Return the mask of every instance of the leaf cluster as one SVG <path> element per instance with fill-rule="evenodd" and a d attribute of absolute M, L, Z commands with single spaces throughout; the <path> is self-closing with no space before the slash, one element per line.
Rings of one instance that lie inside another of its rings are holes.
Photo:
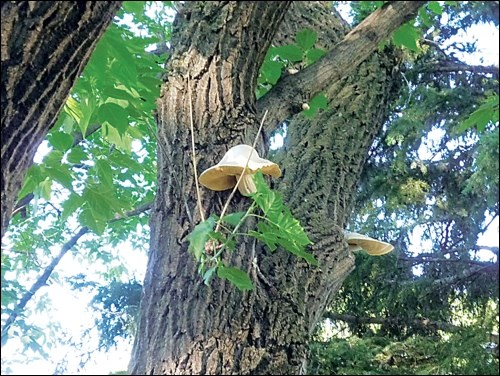
<path fill-rule="evenodd" d="M 261 172 L 258 172 L 253 178 L 257 189 L 256 193 L 249 195 L 253 202 L 246 212 L 235 212 L 221 218 L 213 216 L 195 226 L 193 230 L 188 237 L 189 245 L 188 249 L 195 257 L 199 263 L 199 273 L 203 275 L 204 282 L 208 284 L 215 274 L 219 277 L 227 280 L 243 291 L 253 289 L 253 284 L 247 273 L 236 267 L 227 266 L 223 258 L 223 250 L 228 250 L 234 252 L 237 248 L 236 236 L 246 236 L 253 237 L 265 244 L 270 251 L 275 252 L 279 245 L 291 253 L 302 258 L 312 265 L 318 265 L 317 261 L 312 254 L 306 251 L 306 247 L 312 244 L 298 220 L 294 218 L 289 209 L 284 204 L 280 193 L 269 188 Z M 256 230 L 250 230 L 246 233 L 239 233 L 239 229 L 246 220 L 252 217 L 257 219 Z M 221 226 L 221 230 L 213 231 L 217 221 L 222 222 L 229 227 Z M 260 208 L 261 214 L 253 213 Z"/>

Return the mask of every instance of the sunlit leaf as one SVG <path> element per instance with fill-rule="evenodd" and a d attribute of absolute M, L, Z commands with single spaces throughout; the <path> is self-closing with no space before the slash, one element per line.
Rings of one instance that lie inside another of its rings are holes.
<path fill-rule="evenodd" d="M 72 147 L 73 141 L 73 137 L 69 134 L 62 132 L 53 131 L 48 137 L 48 141 L 49 139 L 50 144 L 60 151 L 64 152 L 68 150 Z"/>
<path fill-rule="evenodd" d="M 129 125 L 128 118 L 128 112 L 124 108 L 114 103 L 107 102 L 100 106 L 98 110 L 98 118 L 100 122 L 107 122 L 113 127 L 119 131 L 120 135 L 124 135 Z"/>
<path fill-rule="evenodd" d="M 103 159 L 100 159 L 95 162 L 95 165 L 97 170 L 97 174 L 101 183 L 111 188 L 113 187 L 113 171 L 111 167 L 110 166 L 109 162 Z"/>
<path fill-rule="evenodd" d="M 244 216 L 245 214 L 245 212 L 236 212 L 227 215 L 223 217 L 223 222 L 224 222 L 234 227 L 239 223 Z"/>
<path fill-rule="evenodd" d="M 205 245 L 209 237 L 209 233 L 214 230 L 215 224 L 215 217 L 209 217 L 204 221 L 199 223 L 188 236 L 189 245 L 188 250 L 193 253 L 196 259 L 200 260 L 202 255 L 205 251 Z"/>
<path fill-rule="evenodd" d="M 306 54 L 307 63 L 310 64 L 314 63 L 326 54 L 326 51 L 316 48 L 314 48 L 307 51 Z"/>
<path fill-rule="evenodd" d="M 406 23 L 399 27 L 393 34 L 392 38 L 394 43 L 399 46 L 403 46 L 417 53 L 420 49 L 417 44 L 420 37 L 420 33 L 415 27 L 408 23 Z"/>
<path fill-rule="evenodd" d="M 303 57 L 303 51 L 297 46 L 293 44 L 294 45 L 288 45 L 276 47 L 275 51 L 276 51 L 277 56 L 278 55 L 282 58 L 291 62 L 294 62 L 301 61 Z"/>
<path fill-rule="evenodd" d="M 232 267 L 227 267 L 222 265 L 217 268 L 217 274 L 219 277 L 227 280 L 237 287 L 239 290 L 244 291 L 251 290 L 253 289 L 253 285 L 251 280 L 247 273 L 238 268 Z"/>
<path fill-rule="evenodd" d="M 297 45 L 305 51 L 311 49 L 316 42 L 317 38 L 317 33 L 309 29 L 304 29 L 296 33 L 296 39 Z"/>
<path fill-rule="evenodd" d="M 440 5 L 438 1 L 431 1 L 427 4 L 427 8 L 433 12 L 438 15 L 442 15 L 443 11 L 443 9 L 441 5 Z"/>
<path fill-rule="evenodd" d="M 78 164 L 82 162 L 82 160 L 86 160 L 88 159 L 88 155 L 84 152 L 82 148 L 78 147 L 74 147 L 68 154 L 66 158 L 67 158 L 68 162 L 75 164 Z"/>

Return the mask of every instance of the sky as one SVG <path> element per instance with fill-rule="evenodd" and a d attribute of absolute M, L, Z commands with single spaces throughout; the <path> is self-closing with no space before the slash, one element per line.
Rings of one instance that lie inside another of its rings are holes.
<path fill-rule="evenodd" d="M 91 296 L 87 294 L 76 293 L 53 283 L 49 288 L 42 289 L 39 293 L 46 294 L 52 301 L 46 311 L 38 313 L 31 318 L 36 324 L 55 320 L 59 321 L 61 326 L 60 334 L 79 339 L 83 330 L 94 325 L 91 312 L 88 308 Z M 20 343 L 13 339 L 2 349 L 2 362 L 7 359 L 15 362 L 10 365 L 13 374 L 24 374 L 29 375 L 50 374 L 54 372 L 57 362 L 64 359 L 68 360 L 68 370 L 73 373 L 78 363 L 78 358 L 74 349 L 69 346 L 59 346 L 49 351 L 50 355 L 49 360 L 34 360 L 30 362 L 26 362 L 27 357 L 20 356 Z M 465 41 L 477 40 L 479 51 L 478 55 L 462 58 L 469 64 L 498 65 L 498 56 L 499 36 L 498 29 L 491 26 L 475 25 L 458 37 Z M 95 353 L 80 374 L 84 375 L 103 374 L 126 370 L 130 359 L 131 343 L 122 343 L 118 348 L 106 353 Z M 119 247 L 108 250 L 117 255 L 130 272 L 130 276 L 142 281 L 146 268 L 147 259 L 145 250 L 133 250 L 130 244 L 124 243 Z M 78 258 L 67 255 L 56 268 L 61 277 L 74 275 L 83 269 L 91 267 L 95 270 L 108 267 L 104 265 L 84 265 Z M 489 227 L 487 232 L 481 237 L 478 244 L 483 245 L 499 245 L 499 224 L 497 218 Z M 415 233 L 413 248 L 416 252 L 427 245 L 418 243 L 419 235 Z M 40 161 L 48 150 L 45 143 L 45 150 L 42 144 L 35 161 Z M 97 345 L 97 336 L 94 332 L 89 345 Z M 482 255 L 486 259 L 490 259 L 491 253 L 486 250 Z M 275 141 L 275 147 L 281 146 L 282 142 L 279 137 Z"/>

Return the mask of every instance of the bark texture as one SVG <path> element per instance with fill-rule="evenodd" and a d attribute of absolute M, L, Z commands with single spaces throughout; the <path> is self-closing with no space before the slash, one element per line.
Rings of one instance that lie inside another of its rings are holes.
<path fill-rule="evenodd" d="M 79 2 L 75 1 L 4 1 L 1 6 L 1 125 L 1 165 L 2 169 L 1 186 L 1 237 L 5 233 L 16 199 L 27 170 L 31 164 L 36 150 L 55 121 L 73 85 L 89 58 L 97 42 L 121 4 L 120 1 Z"/>
<path fill-rule="evenodd" d="M 330 83 L 326 93 L 331 99 L 331 109 L 310 121 L 300 115 L 290 123 L 286 146 L 279 156 L 284 176 L 278 185 L 292 211 L 300 220 L 314 243 L 311 249 L 320 263 L 320 268 L 311 267 L 281 249 L 272 254 L 253 241 L 243 241 L 227 262 L 249 272 L 255 289 L 244 294 L 216 277 L 207 288 L 198 274 L 194 257 L 188 253 L 187 236 L 201 219 L 197 211 L 193 172 L 190 157 L 189 108 L 190 92 L 192 97 L 199 173 L 217 162 L 229 148 L 239 143 L 252 143 L 259 122 L 255 115 L 254 90 L 259 67 L 275 31 L 279 30 L 275 43 L 285 42 L 303 27 L 312 27 L 318 31 L 321 45 L 329 48 L 345 34 L 347 26 L 321 2 L 295 2 L 291 5 L 287 2 L 189 2 L 175 22 L 173 46 L 174 53 L 169 61 L 169 74 L 158 103 L 159 142 L 163 145 L 158 151 L 159 169 L 157 198 L 152 213 L 150 252 L 139 325 L 130 368 L 131 374 L 300 374 L 305 372 L 308 341 L 325 308 L 353 267 L 353 258 L 348 252 L 342 231 L 350 214 L 358 178 L 369 147 L 387 114 L 387 104 L 397 93 L 398 62 L 389 50 L 386 57 L 375 55 L 350 76 Z M 202 189 L 202 199 L 205 216 L 219 214 L 229 192 L 217 193 Z M 230 211 L 238 211 L 248 205 L 247 199 L 237 195 Z M 262 155 L 265 149 L 260 142 L 259 151 Z M 279 23 L 286 12 L 286 22 Z"/>

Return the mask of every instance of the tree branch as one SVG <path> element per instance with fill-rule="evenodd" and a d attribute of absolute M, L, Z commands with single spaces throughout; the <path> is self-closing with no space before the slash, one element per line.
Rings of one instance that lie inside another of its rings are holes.
<path fill-rule="evenodd" d="M 440 61 L 435 65 L 423 67 L 423 68 L 418 70 L 418 72 L 437 72 L 448 73 L 453 72 L 466 71 L 474 73 L 479 73 L 492 74 L 496 77 L 500 76 L 499 75 L 499 66 L 493 66 L 469 65 L 464 63 L 460 63 Z"/>
<path fill-rule="evenodd" d="M 438 257 L 432 257 L 432 255 L 418 255 L 420 256 L 411 257 L 399 256 L 398 259 L 404 261 L 410 262 L 414 264 L 429 263 L 438 263 L 442 262 L 449 263 L 463 263 L 471 265 L 476 265 L 486 267 L 496 265 L 492 262 L 461 259 L 450 259 Z"/>
<path fill-rule="evenodd" d="M 59 253 L 44 270 L 44 271 L 31 287 L 21 298 L 19 302 L 10 314 L 1 330 L 1 344 L 2 348 L 7 342 L 8 338 L 8 331 L 10 327 L 15 321 L 20 313 L 26 306 L 27 304 L 39 289 L 45 285 L 48 279 L 65 254 L 73 247 L 74 247 L 82 236 L 89 232 L 89 227 L 84 226 L 68 241 L 63 245 Z M 152 207 L 152 202 L 148 202 L 126 213 L 122 216 L 119 216 L 111 220 L 109 223 L 112 223 L 122 219 L 134 216 L 142 213 L 148 210 Z"/>
<path fill-rule="evenodd" d="M 355 68 L 374 52 L 382 41 L 389 37 L 394 30 L 415 16 L 418 10 L 427 1 L 390 1 L 373 13 L 354 29 L 350 32 L 329 52 L 315 63 L 294 75 L 287 76 L 281 80 L 263 97 L 256 103 L 259 116 L 267 109 L 269 110 L 266 132 L 272 131 L 281 122 L 302 110 L 302 104 L 307 102 L 312 97 L 322 91 L 333 82 L 339 80 L 353 72 Z"/>
<path fill-rule="evenodd" d="M 451 276 L 438 279 L 432 281 L 430 288 L 437 287 L 452 285 L 462 280 L 465 280 L 479 273 L 486 273 L 492 270 L 497 271 L 497 263 L 492 263 L 485 266 L 481 266 L 473 267 L 469 269 L 465 269 L 457 274 Z M 405 286 L 421 282 L 425 280 L 425 278 L 420 278 L 415 280 L 400 281 L 396 280 L 386 280 L 386 282 L 396 284 L 400 286 Z"/>
<path fill-rule="evenodd" d="M 478 250 L 485 249 L 490 251 L 498 256 L 499 254 L 499 247 L 495 246 L 481 246 L 479 245 L 474 249 Z"/>
<path fill-rule="evenodd" d="M 41 276 L 36 281 L 32 286 L 22 297 L 17 305 L 10 314 L 1 330 L 1 346 L 3 347 L 6 343 L 8 339 L 8 335 L 7 335 L 9 327 L 14 323 L 20 312 L 24 309 L 26 305 L 40 288 L 45 285 L 51 274 L 62 258 L 78 241 L 81 237 L 90 230 L 85 226 L 80 229 L 78 233 L 73 236 L 69 241 L 64 244 L 59 253 L 45 269 Z"/>
<path fill-rule="evenodd" d="M 72 134 L 73 140 L 72 148 L 76 146 L 83 140 L 83 136 L 81 132 L 77 131 L 76 131 Z M 89 137 L 90 135 L 94 133 L 98 130 L 101 129 L 101 124 L 93 124 L 87 128 L 86 135 L 85 137 Z"/>
<path fill-rule="evenodd" d="M 346 314 L 339 314 L 331 312 L 324 312 L 323 318 L 335 321 L 339 320 L 350 323 L 367 324 L 376 324 L 399 325 L 397 326 L 404 325 L 424 329 L 428 329 L 441 330 L 449 332 L 456 332 L 460 330 L 460 327 L 444 322 L 435 321 L 427 319 L 406 319 L 395 317 L 362 317 Z"/>

